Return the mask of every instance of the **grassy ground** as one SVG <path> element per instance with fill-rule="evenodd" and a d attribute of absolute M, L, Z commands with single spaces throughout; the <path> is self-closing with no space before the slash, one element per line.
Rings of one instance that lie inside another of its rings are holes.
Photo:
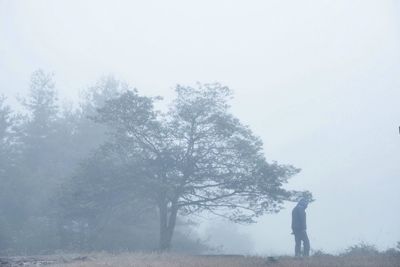
<path fill-rule="evenodd" d="M 266 266 L 287 267 L 400 267 L 400 255 L 378 255 L 326 256 L 316 256 L 305 259 L 297 259 L 289 257 L 268 258 L 260 257 L 228 256 L 196 256 L 165 254 L 136 254 L 126 254 L 110 256 L 111 255 L 97 255 L 89 257 L 83 261 L 76 261 L 65 264 L 57 264 L 51 266 L 68 267 L 109 267 L 113 266 L 146 267 L 204 267 L 208 266 L 229 267 L 237 267 L 241 266 L 252 267 Z"/>

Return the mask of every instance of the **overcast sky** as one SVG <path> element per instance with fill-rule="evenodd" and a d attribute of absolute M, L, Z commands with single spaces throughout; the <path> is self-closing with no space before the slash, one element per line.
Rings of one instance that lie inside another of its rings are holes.
<path fill-rule="evenodd" d="M 400 137 L 398 128 L 400 124 L 400 1 L 394 0 L 258 0 L 214 0 L 126 1 L 76 0 L 52 1 L 34 0 L 30 1 L 0 0 L 0 92 L 11 98 L 27 92 L 31 72 L 38 68 L 53 72 L 62 98 L 76 100 L 80 91 L 88 87 L 103 75 L 112 74 L 138 88 L 143 95 L 162 95 L 169 101 L 172 97 L 175 84 L 192 85 L 196 82 L 220 82 L 234 90 L 233 112 L 264 141 L 267 159 L 302 167 L 302 173 L 292 179 L 290 188 L 311 190 L 317 200 L 308 209 L 309 234 L 312 248 L 335 252 L 361 241 L 375 244 L 381 249 L 394 246 L 400 239 Z M 248 233 L 257 253 L 292 253 L 293 238 L 290 234 L 290 212 L 294 204 L 290 203 L 280 214 L 261 218 L 257 224 L 236 229 L 242 233 Z M 203 226 L 203 232 L 210 228 Z"/>

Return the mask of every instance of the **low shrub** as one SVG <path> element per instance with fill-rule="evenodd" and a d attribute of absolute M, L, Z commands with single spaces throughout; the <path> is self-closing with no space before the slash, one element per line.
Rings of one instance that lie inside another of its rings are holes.
<path fill-rule="evenodd" d="M 342 255 L 347 256 L 363 256 L 378 255 L 379 253 L 378 249 L 373 245 L 366 243 L 362 242 L 355 245 L 348 247 Z"/>

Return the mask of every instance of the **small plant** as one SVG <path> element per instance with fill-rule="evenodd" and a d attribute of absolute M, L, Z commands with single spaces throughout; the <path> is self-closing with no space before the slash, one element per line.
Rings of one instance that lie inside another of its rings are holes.
<path fill-rule="evenodd" d="M 373 245 L 362 242 L 361 243 L 351 246 L 344 251 L 346 252 L 342 254 L 344 255 L 374 255 L 379 254 L 379 252 L 375 246 Z"/>
<path fill-rule="evenodd" d="M 320 250 L 313 250 L 312 252 L 312 256 L 316 257 L 320 257 L 333 256 L 330 254 L 325 252 L 325 251 L 318 249 Z"/>

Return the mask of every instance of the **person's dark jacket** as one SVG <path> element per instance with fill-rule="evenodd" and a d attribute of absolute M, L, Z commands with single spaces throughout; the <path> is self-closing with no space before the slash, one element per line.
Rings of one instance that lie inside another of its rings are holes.
<path fill-rule="evenodd" d="M 305 207 L 301 205 L 297 205 L 292 211 L 292 229 L 293 233 L 298 233 L 304 231 L 306 231 L 307 228 L 306 223 L 306 216 Z"/>

